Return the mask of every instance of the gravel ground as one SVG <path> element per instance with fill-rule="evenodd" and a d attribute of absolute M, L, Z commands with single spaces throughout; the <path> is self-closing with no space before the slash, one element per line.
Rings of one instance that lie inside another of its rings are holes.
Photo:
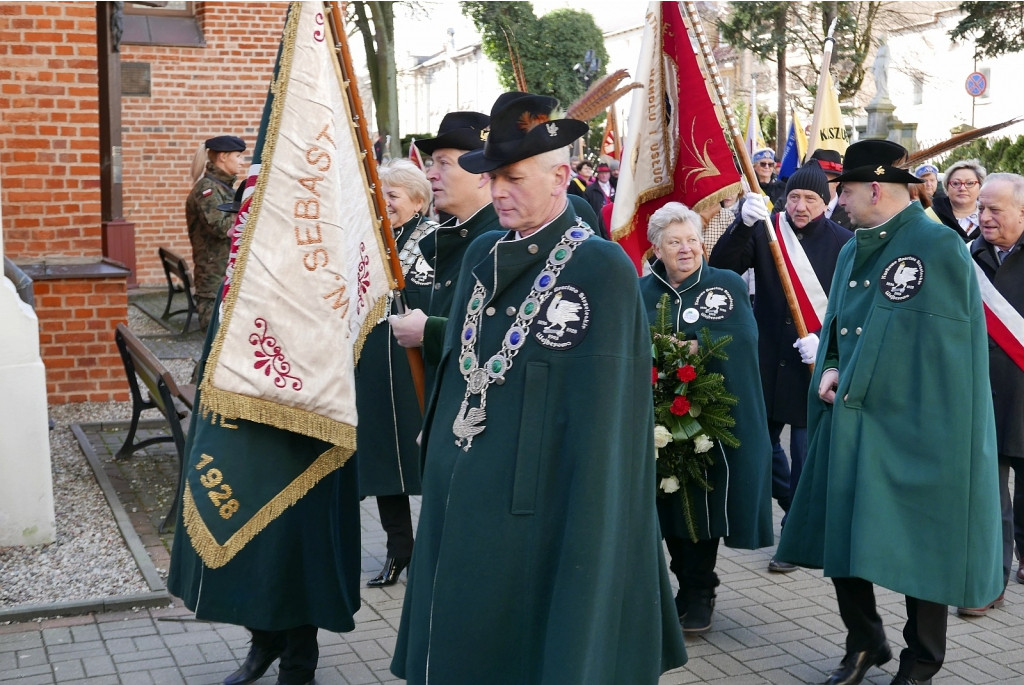
<path fill-rule="evenodd" d="M 108 504 L 70 428 L 72 423 L 130 420 L 131 402 L 50 405 L 49 416 L 56 423 L 50 434 L 50 444 L 56 526 L 56 541 L 50 545 L 30 547 L 0 547 L 0 607 L 104 598 L 148 592 L 149 588 L 139 572 L 121 536 Z M 168 331 L 132 305 L 129 309 L 129 326 L 138 335 L 167 335 Z M 164 363 L 178 381 L 185 383 L 191 376 L 194 364 L 190 359 L 168 359 Z"/>
<path fill-rule="evenodd" d="M 106 500 L 98 486 L 92 471 L 70 429 L 72 423 L 130 419 L 130 403 L 82 403 L 50 407 L 49 414 L 56 424 L 50 435 L 50 444 L 56 524 L 56 542 L 45 546 L 0 548 L 0 606 L 7 608 L 18 605 L 61 602 L 149 592 L 148 588 L 125 545 Z"/>

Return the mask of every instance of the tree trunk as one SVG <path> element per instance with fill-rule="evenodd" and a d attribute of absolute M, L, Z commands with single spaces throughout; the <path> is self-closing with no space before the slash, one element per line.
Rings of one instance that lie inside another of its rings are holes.
<path fill-rule="evenodd" d="M 377 123 L 382 136 L 386 134 L 391 136 L 387 154 L 392 158 L 401 158 L 401 144 L 400 140 L 396 70 L 394 46 L 394 25 L 393 2 L 375 2 L 368 3 L 375 30 L 376 52 L 374 56 L 379 83 L 377 98 Z"/>

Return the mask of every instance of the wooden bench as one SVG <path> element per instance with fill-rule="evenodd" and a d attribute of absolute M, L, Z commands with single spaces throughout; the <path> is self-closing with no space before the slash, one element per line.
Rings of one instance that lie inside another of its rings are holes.
<path fill-rule="evenodd" d="M 163 267 L 168 289 L 167 302 L 161 318 L 167 320 L 172 316 L 182 313 L 188 313 L 181 333 L 187 333 L 193 316 L 197 311 L 193 295 L 193 289 L 188 267 L 184 259 L 176 253 L 164 247 L 159 247 L 158 251 Z M 187 304 L 186 308 L 173 311 L 171 309 L 173 298 L 177 292 L 184 292 Z"/>
<path fill-rule="evenodd" d="M 194 385 L 177 385 L 170 373 L 153 353 L 123 324 L 118 324 L 115 334 L 115 340 L 125 368 L 133 403 L 130 428 L 124 444 L 115 455 L 115 459 L 128 459 L 139 449 L 160 442 L 174 442 L 179 462 L 178 481 L 175 485 L 175 494 L 169 511 L 160 527 L 161 534 L 174 518 L 180 497 L 181 476 L 183 472 L 185 459 L 185 437 L 182 421 L 192 409 L 196 389 Z M 170 434 L 135 442 L 141 412 L 149 409 L 159 409 L 170 426 Z M 148 397 L 143 397 L 142 386 L 146 389 Z"/>

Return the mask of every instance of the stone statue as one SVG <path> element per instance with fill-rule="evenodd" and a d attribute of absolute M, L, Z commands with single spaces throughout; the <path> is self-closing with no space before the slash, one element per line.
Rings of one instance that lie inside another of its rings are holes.
<path fill-rule="evenodd" d="M 873 65 L 873 76 L 876 87 L 876 94 L 871 103 L 881 103 L 889 101 L 889 97 L 887 81 L 887 71 L 890 58 L 889 49 L 886 43 L 882 42 L 878 47 Z"/>

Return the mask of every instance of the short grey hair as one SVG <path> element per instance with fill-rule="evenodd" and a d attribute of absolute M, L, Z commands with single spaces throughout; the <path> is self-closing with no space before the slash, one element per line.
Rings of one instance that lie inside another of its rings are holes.
<path fill-rule="evenodd" d="M 649 220 L 647 236 L 651 244 L 660 247 L 665 230 L 673 223 L 689 223 L 695 229 L 703 245 L 704 240 L 702 228 L 703 222 L 699 214 L 680 202 L 669 202 L 652 214 Z"/>
<path fill-rule="evenodd" d="M 412 199 L 420 203 L 420 212 L 425 211 L 429 206 L 432 195 L 431 184 L 427 179 L 424 172 L 412 162 L 406 159 L 396 158 L 378 168 L 378 173 L 381 184 L 404 189 Z"/>
<path fill-rule="evenodd" d="M 1001 172 L 988 175 L 983 185 L 983 187 L 993 182 L 1006 182 L 1011 184 L 1013 200 L 1018 207 L 1024 207 L 1024 177 L 1018 174 Z"/>
<path fill-rule="evenodd" d="M 987 176 L 987 172 L 978 159 L 965 159 L 957 162 L 953 164 L 944 171 L 944 187 L 948 190 L 951 177 L 957 170 L 966 169 L 972 171 L 976 176 L 979 182 L 984 182 Z"/>

